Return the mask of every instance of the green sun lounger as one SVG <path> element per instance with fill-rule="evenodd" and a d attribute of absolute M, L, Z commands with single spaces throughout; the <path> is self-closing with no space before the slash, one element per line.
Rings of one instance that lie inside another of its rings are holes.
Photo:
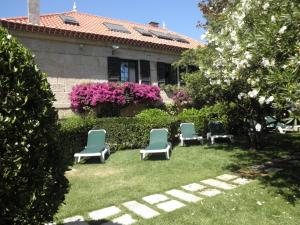
<path fill-rule="evenodd" d="M 207 137 L 208 141 L 210 139 L 212 144 L 216 143 L 215 142 L 215 139 L 220 138 L 228 138 L 232 143 L 233 141 L 233 135 L 229 134 L 227 134 L 224 128 L 224 126 L 221 122 L 217 121 L 213 122 L 208 123 L 209 133 L 207 133 Z"/>
<path fill-rule="evenodd" d="M 266 123 L 268 128 L 272 128 L 276 130 L 278 130 L 279 133 L 284 134 L 287 132 L 291 132 L 295 131 L 294 127 L 290 125 L 287 125 L 283 123 L 278 121 L 278 120 L 273 117 L 269 116 L 267 116 L 265 117 Z"/>
<path fill-rule="evenodd" d="M 184 144 L 184 141 L 195 140 L 201 141 L 202 145 L 203 143 L 203 137 L 198 135 L 195 130 L 195 126 L 194 123 L 181 123 L 180 125 L 180 129 L 181 133 L 180 136 L 181 146 L 185 145 Z"/>
<path fill-rule="evenodd" d="M 105 156 L 106 154 L 110 154 L 110 150 L 108 145 L 105 144 L 106 131 L 103 129 L 99 130 L 91 130 L 88 132 L 88 136 L 87 145 L 81 152 L 77 153 L 74 154 L 75 160 L 75 164 L 76 162 L 76 157 L 77 159 L 78 164 L 79 163 L 81 158 L 84 157 L 100 157 L 100 161 L 103 162 L 105 161 Z"/>
<path fill-rule="evenodd" d="M 168 130 L 164 128 L 162 129 L 152 129 L 150 132 L 150 142 L 148 146 L 140 151 L 141 160 L 143 160 L 146 156 L 148 154 L 164 153 L 166 154 L 166 158 L 169 159 L 170 157 L 171 143 L 168 142 Z"/>

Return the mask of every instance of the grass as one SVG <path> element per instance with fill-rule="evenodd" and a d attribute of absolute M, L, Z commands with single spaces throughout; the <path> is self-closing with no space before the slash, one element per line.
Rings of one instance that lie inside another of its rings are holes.
<path fill-rule="evenodd" d="M 235 147 L 227 145 L 176 147 L 169 161 L 159 157 L 153 157 L 145 161 L 139 160 L 139 150 L 122 151 L 112 154 L 105 164 L 101 164 L 94 160 L 75 165 L 66 175 L 71 185 L 70 190 L 66 197 L 65 204 L 60 209 L 56 216 L 56 220 L 59 221 L 70 216 L 81 215 L 88 219 L 88 212 L 110 206 L 115 205 L 123 209 L 121 203 L 132 200 L 138 200 L 147 195 L 159 193 L 207 178 L 211 178 L 225 173 L 240 172 L 246 173 L 248 166 L 268 161 L 276 157 L 285 157 L 300 149 L 298 143 L 300 136 L 286 136 L 280 143 L 276 143 L 262 151 L 252 151 L 246 150 L 241 147 Z M 284 172 L 279 172 L 268 176 L 258 177 L 255 182 L 215 197 L 205 199 L 198 203 L 190 204 L 186 207 L 170 213 L 161 212 L 161 216 L 148 220 L 139 220 L 138 224 L 153 224 L 157 225 L 178 224 L 233 224 L 299 224 L 300 218 L 299 183 L 299 165 L 293 165 L 297 168 L 285 168 Z M 100 224 L 99 222 L 91 221 L 90 224 Z M 139 219 L 137 216 L 133 215 L 135 219 Z"/>

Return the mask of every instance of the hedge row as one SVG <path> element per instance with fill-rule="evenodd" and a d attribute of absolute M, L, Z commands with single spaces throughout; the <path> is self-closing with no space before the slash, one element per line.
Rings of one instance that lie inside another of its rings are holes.
<path fill-rule="evenodd" d="M 199 135 L 206 136 L 208 121 L 221 121 L 228 127 L 227 107 L 225 107 L 221 104 L 215 104 L 217 105 L 202 108 L 201 110 L 191 109 L 185 109 L 177 116 L 171 116 L 165 111 L 158 109 L 149 109 L 145 110 L 135 117 L 102 118 L 88 117 L 72 117 L 61 121 L 60 138 L 60 143 L 61 149 L 65 154 L 67 160 L 73 160 L 73 154 L 82 150 L 86 143 L 88 131 L 92 129 L 105 129 L 107 132 L 107 142 L 110 146 L 112 151 L 116 151 L 126 149 L 136 149 L 144 147 L 148 144 L 150 130 L 156 128 L 167 128 L 169 131 L 169 140 L 174 143 L 178 140 L 179 128 L 179 124 L 182 122 L 193 122 Z"/>
<path fill-rule="evenodd" d="M 112 151 L 127 149 L 135 149 L 144 147 L 148 144 L 150 130 L 154 128 L 167 128 L 169 131 L 169 135 L 170 141 L 174 142 L 177 131 L 177 122 L 173 119 L 150 121 L 143 119 L 131 117 L 109 118 L 90 118 L 72 117 L 61 122 L 60 137 L 60 142 L 61 150 L 64 151 L 67 161 L 73 160 L 73 154 L 82 150 L 86 144 L 88 131 L 92 129 L 105 129 L 107 132 L 106 140 Z"/>

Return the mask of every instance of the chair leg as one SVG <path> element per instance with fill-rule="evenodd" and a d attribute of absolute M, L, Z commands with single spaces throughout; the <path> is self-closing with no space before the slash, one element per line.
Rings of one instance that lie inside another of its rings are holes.
<path fill-rule="evenodd" d="M 101 153 L 100 160 L 101 163 L 104 163 L 105 161 L 105 157 L 103 153 Z"/>
<path fill-rule="evenodd" d="M 140 159 L 143 160 L 144 158 L 144 154 L 142 153 L 140 153 Z"/>
<path fill-rule="evenodd" d="M 166 153 L 166 157 L 168 161 L 170 158 L 169 153 L 169 149 Z"/>
<path fill-rule="evenodd" d="M 181 146 L 184 146 L 184 142 L 182 138 L 181 141 Z"/>
<path fill-rule="evenodd" d="M 75 156 L 74 158 L 74 164 L 78 163 L 77 162 L 77 160 Z"/>
<path fill-rule="evenodd" d="M 78 164 L 80 162 L 80 158 L 81 158 L 79 155 L 78 160 Z"/>
<path fill-rule="evenodd" d="M 215 144 L 213 143 L 215 142 L 213 137 L 211 137 L 211 144 Z"/>

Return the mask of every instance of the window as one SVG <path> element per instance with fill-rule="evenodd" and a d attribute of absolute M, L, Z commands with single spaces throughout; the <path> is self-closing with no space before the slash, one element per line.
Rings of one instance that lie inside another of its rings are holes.
<path fill-rule="evenodd" d="M 140 71 L 141 79 L 141 83 L 146 84 L 151 84 L 150 66 L 150 62 L 145 60 L 141 60 L 140 63 Z"/>
<path fill-rule="evenodd" d="M 60 17 L 63 21 L 65 24 L 75 25 L 79 26 L 79 23 L 74 17 L 62 15 Z"/>
<path fill-rule="evenodd" d="M 105 22 L 104 24 L 103 22 L 104 25 L 112 31 L 124 33 L 130 33 L 128 29 L 127 29 L 123 26 L 118 24 L 114 24 Z"/>
<path fill-rule="evenodd" d="M 136 60 L 132 60 L 122 59 L 115 57 L 108 57 L 108 80 L 112 82 L 120 82 L 118 81 L 125 82 L 138 82 L 138 63 Z"/>
<path fill-rule="evenodd" d="M 121 62 L 121 72 L 120 70 L 121 74 L 121 82 L 128 82 L 129 80 L 129 71 L 128 62 Z"/>
<path fill-rule="evenodd" d="M 164 63 L 160 62 L 158 62 L 157 65 L 158 83 L 159 85 L 164 84 L 177 84 L 178 81 L 177 76 L 177 72 L 176 68 L 172 68 L 171 64 Z"/>
<path fill-rule="evenodd" d="M 152 37 L 152 34 L 148 31 L 144 29 L 140 28 L 134 27 L 135 30 L 144 36 L 147 36 Z"/>
<path fill-rule="evenodd" d="M 149 30 L 150 32 L 159 38 L 169 40 L 173 40 L 173 39 L 169 34 L 157 31 Z"/>
<path fill-rule="evenodd" d="M 190 43 L 188 41 L 177 35 L 173 34 L 169 34 L 169 36 L 173 38 L 173 40 L 183 43 Z"/>

